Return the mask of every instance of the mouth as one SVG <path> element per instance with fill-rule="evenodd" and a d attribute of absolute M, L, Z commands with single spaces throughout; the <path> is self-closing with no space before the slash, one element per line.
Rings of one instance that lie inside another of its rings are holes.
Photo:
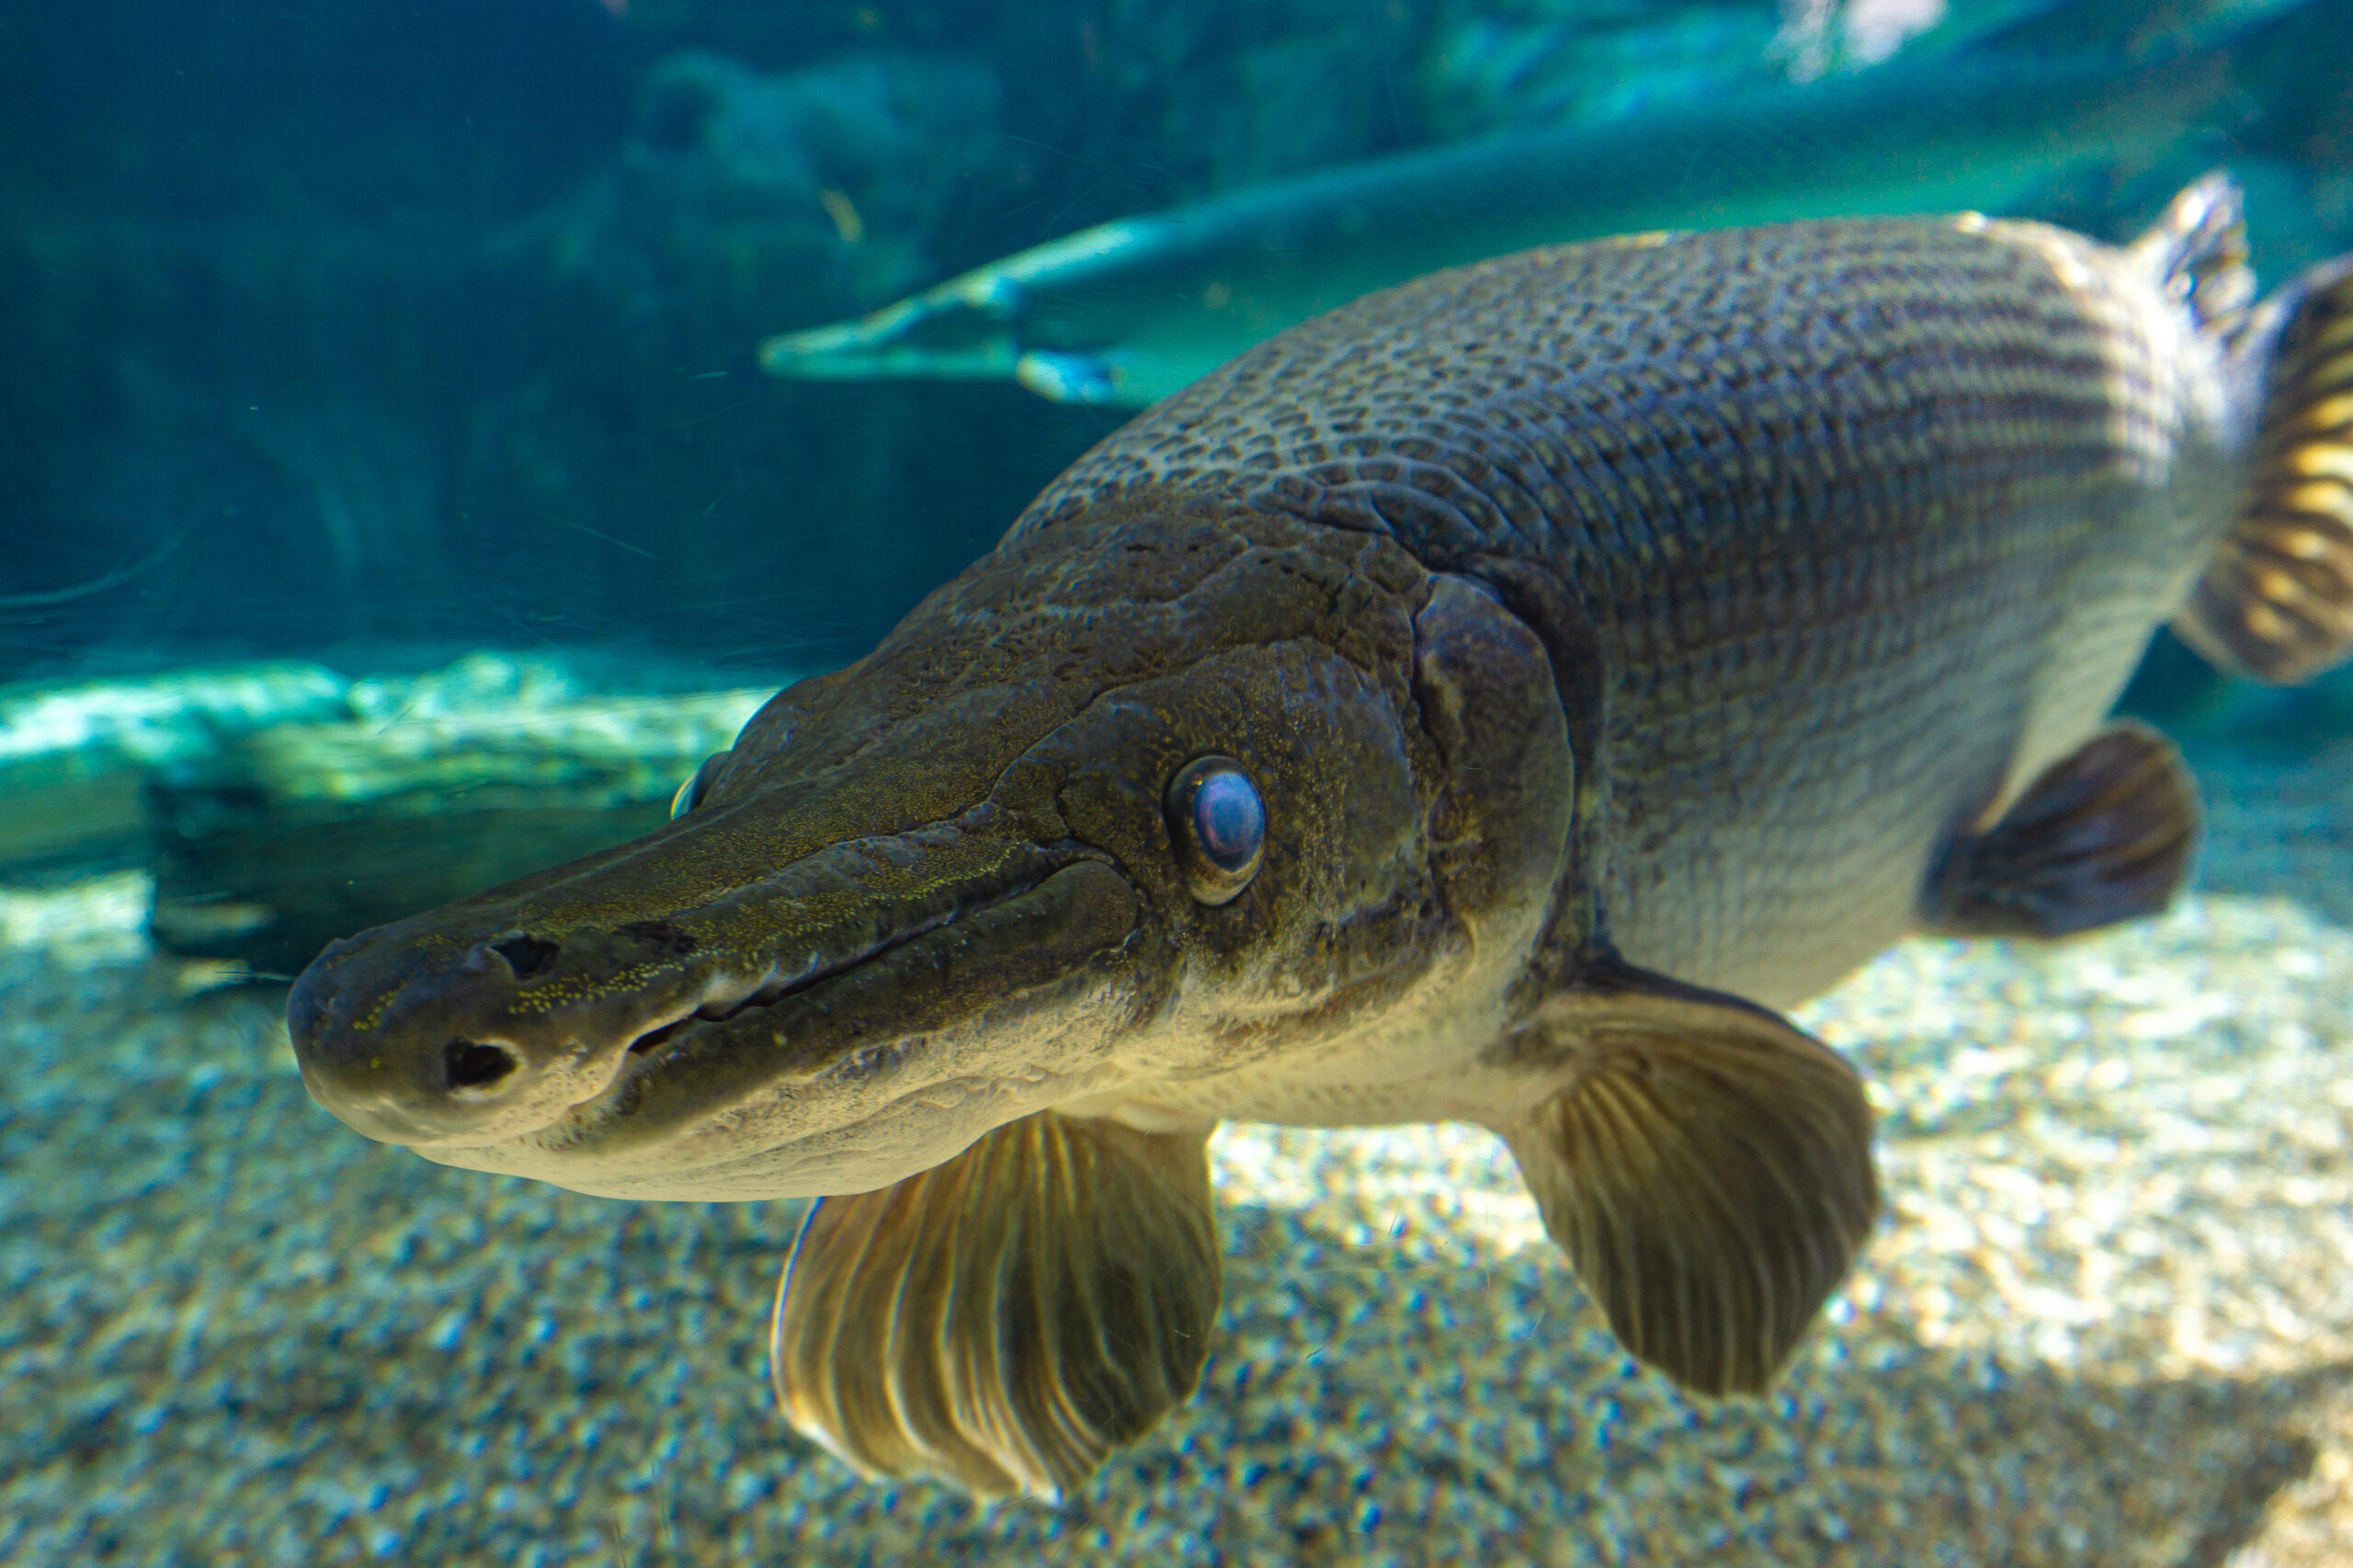
<path fill-rule="evenodd" d="M 904 1142 L 910 1122 L 936 1122 L 930 1142 L 949 1138 L 993 1102 L 1042 1090 L 1069 1063 L 1097 1060 L 1122 1019 L 1142 904 L 1124 876 L 1086 846 L 994 831 L 984 818 L 834 842 L 759 874 L 673 901 L 647 864 L 684 835 L 673 834 L 339 943 L 315 960 L 289 995 L 291 1040 L 313 1097 L 356 1131 L 447 1164 L 532 1176 L 580 1189 L 682 1196 L 712 1166 L 865 1168 L 874 1153 L 857 1126 L 881 1114 L 881 1143 Z"/>
<path fill-rule="evenodd" d="M 966 919 L 981 917 L 1034 893 L 1046 880 L 1043 875 L 910 923 L 861 951 L 829 959 L 813 951 L 792 966 L 779 962 L 747 988 L 734 982 L 706 996 L 690 1010 L 636 1037 L 627 1047 L 612 1089 L 623 1088 L 632 1074 L 642 1076 L 694 1054 L 703 1040 L 721 1032 L 710 1026 L 731 1025 L 749 1015 L 770 1013 L 795 999 L 813 996 L 841 977 L 880 962 Z M 880 1063 L 872 1061 L 886 1048 L 875 1044 L 820 1072 L 840 1073 L 853 1076 Z M 756 1027 L 761 1020 L 753 1018 L 747 1028 Z"/>
<path fill-rule="evenodd" d="M 626 1153 L 661 1151 L 723 1126 L 733 1139 L 747 1121 L 781 1125 L 798 1108 L 834 1127 L 861 1120 L 891 1102 L 917 1095 L 951 1102 L 1009 1076 L 1037 1075 L 1042 1065 L 969 1047 L 1015 1032 L 1056 995 L 1086 984 L 1091 961 L 1124 944 L 1136 924 L 1137 898 L 1123 878 L 1100 859 L 1082 858 L 896 928 L 851 953 L 805 956 L 746 983 L 739 980 L 700 997 L 692 1008 L 631 1039 L 609 1084 L 529 1138 L 548 1156 L 574 1153 L 603 1162 Z"/>

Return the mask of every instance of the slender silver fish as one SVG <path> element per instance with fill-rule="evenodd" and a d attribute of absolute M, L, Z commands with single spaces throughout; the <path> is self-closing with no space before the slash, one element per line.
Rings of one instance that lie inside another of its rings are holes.
<path fill-rule="evenodd" d="M 2154 159 L 2192 129 L 2243 113 L 2230 52 L 2213 47 L 2156 63 L 1967 55 L 1657 111 L 1636 119 L 1487 138 L 1332 168 L 1157 213 L 1105 222 L 963 274 L 858 320 L 783 334 L 763 344 L 759 360 L 772 375 L 799 379 L 1012 379 L 1051 400 L 1140 406 L 1174 392 L 1253 345 L 1322 311 L 1424 273 L 1536 245 L 1647 229 L 1733 226 L 1836 212 L 1861 215 L 1966 207 L 1997 211 L 2018 205 L 2058 178 L 2109 165 Z"/>
<path fill-rule="evenodd" d="M 2179 884 L 2196 825 L 2192 786 L 2166 742 L 2105 716 L 2154 627 L 2170 618 L 2222 661 L 2294 679 L 2353 645 L 2353 258 L 2309 274 L 2254 310 L 2231 186 L 2195 186 L 2133 246 L 1973 215 L 1821 222 L 1539 249 L 1380 292 L 1266 342 L 1112 436 L 1048 488 L 994 551 L 924 602 L 865 660 L 783 691 L 682 790 L 678 820 L 642 841 L 330 947 L 293 989 L 291 1036 L 312 1094 L 355 1129 L 446 1163 L 629 1198 L 756 1199 L 820 1193 L 786 1268 L 774 1327 L 775 1373 L 790 1420 L 867 1472 L 940 1472 L 979 1492 L 1065 1493 L 1188 1394 L 1205 1359 L 1222 1289 L 1206 1141 L 1221 1118 L 1323 1125 L 1463 1119 L 1500 1134 L 1581 1278 L 1632 1353 L 1699 1392 L 1765 1387 L 1866 1240 L 1877 1208 L 1868 1108 L 1855 1072 L 1782 1013 L 1911 930 L 2058 935 L 2158 910 Z"/>

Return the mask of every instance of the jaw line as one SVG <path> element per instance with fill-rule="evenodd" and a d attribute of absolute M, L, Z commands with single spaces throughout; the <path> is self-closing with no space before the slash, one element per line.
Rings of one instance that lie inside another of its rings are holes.
<path fill-rule="evenodd" d="M 1131 1074 L 1112 1055 L 1110 1042 L 1154 1011 L 1154 966 L 1135 967 L 1155 925 L 1149 900 L 1110 856 L 1065 841 L 1037 849 L 1018 881 L 979 892 L 951 913 L 917 918 L 843 960 L 804 963 L 757 1008 L 745 1004 L 767 985 L 707 980 L 651 1017 L 664 1018 L 615 1049 L 625 1064 L 597 1094 L 529 1131 L 448 1140 L 415 1151 L 437 1163 L 542 1180 L 574 1190 L 615 1198 L 741 1200 L 870 1189 L 939 1162 L 993 1127 L 1066 1099 L 1106 1091 Z M 704 1019 L 678 1009 L 695 995 L 721 998 L 725 1017 Z"/>
<path fill-rule="evenodd" d="M 899 963 L 902 951 L 953 928 L 1035 901 L 1035 914 L 1050 918 L 1085 907 L 1045 896 L 1056 880 L 1085 867 L 1097 867 L 1140 903 L 1132 884 L 1116 862 L 1081 845 L 1043 849 L 1044 862 L 1017 883 L 1003 885 L 945 914 L 911 922 L 849 958 L 802 966 L 783 984 L 732 985 L 722 1017 L 679 1014 L 637 1036 L 605 1086 L 530 1131 L 442 1143 L 443 1150 L 530 1147 L 540 1161 L 641 1168 L 666 1142 L 719 1134 L 743 1109 L 776 1096 L 842 1097 L 840 1122 L 811 1127 L 792 1137 L 826 1138 L 926 1095 L 976 1099 L 1015 1080 L 997 1071 L 921 1075 L 921 1063 L 972 1001 L 972 989 L 1001 987 L 1007 1002 L 1063 978 L 1058 965 L 1038 971 L 1024 960 L 1056 950 L 1051 928 L 1031 936 L 1017 915 L 995 942 L 985 930 L 973 939 L 988 956 L 1006 961 L 1005 970 L 972 968 L 974 954 L 960 952 L 940 981 L 920 954 L 904 965 L 914 1011 L 881 1029 L 827 1040 L 846 1004 L 838 993 Z M 785 1026 L 813 1047 L 798 1064 L 772 1055 L 783 1037 L 762 1024 L 778 1008 L 792 1014 Z M 756 1052 L 771 1054 L 731 1082 L 727 1062 Z M 1038 1064 L 1041 1076 L 1074 1076 Z"/>
<path fill-rule="evenodd" d="M 874 963 L 923 937 L 955 925 L 961 920 L 1035 892 L 1061 866 L 1056 864 L 1026 882 L 1009 887 L 932 918 L 914 922 L 878 939 L 873 946 L 853 956 L 803 966 L 800 973 L 779 983 L 779 966 L 772 966 L 766 980 L 715 1010 L 709 999 L 640 1034 L 623 1052 L 611 1080 L 595 1094 L 574 1103 L 573 1110 L 621 1092 L 633 1081 L 657 1072 L 674 1055 L 664 1049 L 675 1041 L 713 1038 L 720 1028 L 751 1013 L 766 1011 Z M 801 1076 L 805 1081 L 816 1081 L 833 1075 L 858 1057 L 885 1049 L 878 1044 Z M 710 1030 L 697 1029 L 697 1023 L 711 1025 Z"/>
<path fill-rule="evenodd" d="M 570 1097 L 542 1104 L 536 1120 L 506 1127 L 486 1139 L 476 1128 L 432 1138 L 399 1140 L 400 1145 L 420 1152 L 495 1148 L 559 1132 L 569 1125 L 587 1132 L 582 1119 L 605 1119 L 595 1115 L 698 1043 L 716 1040 L 727 1024 L 775 1007 L 876 963 L 900 949 L 961 921 L 1033 893 L 1056 872 L 1094 855 L 1057 856 L 1018 882 L 1007 884 L 946 911 L 913 919 L 853 953 L 828 959 L 813 953 L 791 964 L 774 959 L 756 975 L 734 964 L 710 974 L 634 1034 L 628 1045 L 611 1055 L 608 1070 L 580 1085 Z M 805 1082 L 822 1079 L 884 1049 L 878 1045 L 794 1076 Z M 570 1054 L 574 1062 L 591 1061 L 600 1053 L 594 1045 L 575 1045 Z"/>

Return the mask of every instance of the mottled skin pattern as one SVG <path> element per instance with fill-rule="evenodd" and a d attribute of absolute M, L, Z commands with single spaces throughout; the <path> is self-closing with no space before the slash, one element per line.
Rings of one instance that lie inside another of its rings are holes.
<path fill-rule="evenodd" d="M 1306 324 L 1158 406 L 1073 466 L 1017 523 L 1014 539 L 1079 527 L 1109 496 L 1208 488 L 1261 508 L 1395 539 L 1435 571 L 1492 574 L 1514 562 L 1557 579 L 1589 622 L 1601 662 L 1597 770 L 1608 785 L 1606 921 L 1630 961 L 1779 1006 L 1815 993 L 1912 926 L 1924 872 L 1951 827 L 1983 819 L 2097 725 L 2157 624 L 2175 610 L 2228 525 L 2245 435 L 2222 356 L 2137 258 L 2045 226 L 1961 219 L 1816 223 L 1563 247 L 1430 277 Z"/>
<path fill-rule="evenodd" d="M 1046 491 L 993 553 L 928 598 L 865 661 L 782 692 L 707 771 L 698 810 L 652 838 L 334 947 L 297 987 L 291 1016 L 313 1089 L 351 1124 L 439 1159 L 616 1195 L 744 1198 L 860 1190 L 927 1168 L 999 1123 L 1051 1106 L 1154 1126 L 1237 1117 L 1324 1125 L 1458 1117 L 1497 1124 L 1545 1091 L 1491 1060 L 1496 1039 L 1600 954 L 1774 1008 L 1813 994 L 1917 924 L 1927 874 L 1955 832 L 1990 822 L 2038 770 L 2083 742 L 2228 526 L 2254 395 L 2149 254 L 1971 216 L 1812 223 L 1558 247 L 1430 276 L 1274 338 L 1110 437 Z M 1248 898 L 1209 910 L 1176 878 L 1156 794 L 1190 755 L 1244 756 L 1269 797 L 1267 866 Z M 444 1042 L 487 1042 L 525 1069 L 486 1085 L 459 1083 Z M 1086 876 L 1059 881 L 1043 914 L 1026 890 L 1085 859 L 1117 870 L 1125 899 Z M 1068 952 L 1014 931 L 1033 916 L 1065 935 Z M 907 977 L 954 964 L 937 996 Z"/>
<path fill-rule="evenodd" d="M 449 1163 L 523 1174 L 610 1196 L 757 1198 L 869 1188 L 934 1165 L 995 1124 L 1142 1078 L 1213 1071 L 1383 1024 L 1425 984 L 1455 997 L 1483 910 L 1440 895 L 1450 860 L 1430 839 L 1447 778 L 1414 690 L 1417 626 L 1438 599 L 1503 614 L 1461 585 L 1446 590 L 1393 541 L 1220 505 L 1162 501 L 1098 512 L 1080 550 L 1062 539 L 1013 540 L 938 591 L 865 661 L 789 688 L 753 719 L 694 812 L 650 838 L 330 948 L 298 985 L 290 1011 L 313 1088 L 353 1125 Z M 1270 804 L 1269 855 L 1249 898 L 1211 909 L 1190 897 L 1169 858 L 1161 790 L 1190 757 L 1216 749 L 1248 754 Z M 1528 870 L 1492 895 L 1524 946 L 1557 871 L 1566 806 L 1540 798 Z M 444 1042 L 495 1042 L 525 1065 L 482 1090 L 439 1077 Z M 1081 865 L 1115 868 L 1127 891 L 1101 895 L 1031 909 L 1049 878 Z M 1551 693 L 1519 682 L 1495 710 L 1518 733 L 1560 727 Z M 1068 938 L 1007 926 L 1027 909 Z M 738 1003 L 782 985 L 789 994 L 736 1014 Z"/>

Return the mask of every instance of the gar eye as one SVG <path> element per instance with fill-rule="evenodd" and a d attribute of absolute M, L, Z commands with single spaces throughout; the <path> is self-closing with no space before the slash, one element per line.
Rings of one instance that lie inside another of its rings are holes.
<path fill-rule="evenodd" d="M 1213 905 L 1230 902 L 1248 885 L 1261 863 L 1267 821 L 1263 800 L 1243 766 L 1230 757 L 1208 755 L 1189 763 L 1172 778 L 1164 800 L 1167 824 L 1189 892 L 1198 902 Z"/>
<path fill-rule="evenodd" d="M 679 787 L 674 795 L 670 809 L 670 819 L 674 821 L 697 808 L 702 801 L 722 767 L 732 756 L 732 749 L 711 754 Z"/>

